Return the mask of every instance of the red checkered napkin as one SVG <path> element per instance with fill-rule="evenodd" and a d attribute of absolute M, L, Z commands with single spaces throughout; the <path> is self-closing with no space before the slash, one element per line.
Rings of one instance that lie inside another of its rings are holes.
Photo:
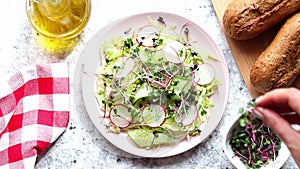
<path fill-rule="evenodd" d="M 69 96 L 70 92 L 69 87 L 69 76 L 68 63 L 55 63 L 51 64 L 39 65 L 30 66 L 12 76 L 7 82 L 0 78 L 0 168 L 7 169 L 23 169 L 21 168 L 32 169 L 35 165 L 37 156 L 43 153 L 64 131 L 68 125 L 69 117 Z"/>

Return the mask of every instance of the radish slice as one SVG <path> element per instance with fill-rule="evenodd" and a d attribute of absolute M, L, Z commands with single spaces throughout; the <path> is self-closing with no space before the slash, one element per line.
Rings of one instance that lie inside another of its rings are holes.
<path fill-rule="evenodd" d="M 212 65 L 205 63 L 197 66 L 199 67 L 193 72 L 194 82 L 198 83 L 200 85 L 204 85 L 208 84 L 212 82 L 215 76 L 214 70 Z"/>
<path fill-rule="evenodd" d="M 135 60 L 131 58 L 127 58 L 123 64 L 122 64 L 120 69 L 116 72 L 116 78 L 121 78 L 125 77 L 134 69 L 135 65 Z"/>
<path fill-rule="evenodd" d="M 159 105 L 146 105 L 148 106 L 144 107 L 142 116 L 143 116 L 144 121 L 148 126 L 153 127 L 157 127 L 163 124 L 165 120 L 166 114 L 166 113 L 163 107 Z"/>
<path fill-rule="evenodd" d="M 154 42 L 153 39 L 157 39 L 157 34 L 155 33 L 160 31 L 156 28 L 150 25 L 145 25 L 147 26 L 142 27 L 137 34 L 136 40 L 138 43 L 139 44 L 145 47 L 149 48 L 153 48 L 154 46 L 153 47 Z"/>
<path fill-rule="evenodd" d="M 123 128 L 127 127 L 131 124 L 132 120 L 132 114 L 127 110 L 129 109 L 126 105 L 122 104 L 116 104 L 110 111 L 110 119 L 113 124 L 121 128 Z"/>
<path fill-rule="evenodd" d="M 180 123 L 185 126 L 190 125 L 195 121 L 198 115 L 198 111 L 196 105 L 193 105 L 188 108 L 187 109 L 185 112 L 181 112 L 178 117 L 177 115 L 175 118 L 175 121 L 178 123 Z"/>
<path fill-rule="evenodd" d="M 164 50 L 164 55 L 166 59 L 170 62 L 177 64 L 182 63 L 182 60 L 183 62 L 185 56 L 184 55 L 181 59 L 179 51 L 184 50 L 185 46 L 181 43 L 177 41 L 172 41 L 168 43 L 165 46 L 163 52 Z"/>
<path fill-rule="evenodd" d="M 153 33 L 148 33 L 146 34 L 147 33 L 143 34 L 137 37 L 137 39 L 136 39 L 138 43 L 145 47 L 151 48 L 155 47 L 152 45 L 154 44 L 153 39 L 155 39 L 158 37 Z"/>

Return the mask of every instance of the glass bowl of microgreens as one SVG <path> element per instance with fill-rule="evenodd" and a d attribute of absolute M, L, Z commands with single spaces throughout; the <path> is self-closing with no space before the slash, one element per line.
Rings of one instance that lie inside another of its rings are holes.
<path fill-rule="evenodd" d="M 227 157 L 234 166 L 239 169 L 249 169 L 268 168 L 279 169 L 286 161 L 289 157 L 290 153 L 286 145 L 280 139 L 271 128 L 266 125 L 259 119 L 252 116 L 251 112 L 256 105 L 255 101 L 251 101 L 247 103 L 247 107 L 243 107 L 239 109 L 239 115 L 233 122 L 229 127 L 224 136 L 223 147 L 225 153 Z"/>

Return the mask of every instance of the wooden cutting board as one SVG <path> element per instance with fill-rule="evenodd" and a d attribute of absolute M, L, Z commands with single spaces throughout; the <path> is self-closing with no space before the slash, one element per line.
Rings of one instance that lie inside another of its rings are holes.
<path fill-rule="evenodd" d="M 243 78 L 253 98 L 255 98 L 261 94 L 259 93 L 251 86 L 249 78 L 250 78 L 250 71 L 252 66 L 256 60 L 257 58 L 261 53 L 271 42 L 282 24 L 283 23 L 279 23 L 268 30 L 259 36 L 253 39 L 241 41 L 232 39 L 225 34 L 228 43 L 231 50 L 233 56 L 237 64 Z M 223 17 L 224 12 L 226 8 L 232 0 L 212 0 L 212 2 L 218 18 L 223 29 L 222 19 Z M 300 78 L 299 77 L 296 81 L 299 85 L 300 82 Z M 233 80 L 235 79 L 230 79 Z"/>

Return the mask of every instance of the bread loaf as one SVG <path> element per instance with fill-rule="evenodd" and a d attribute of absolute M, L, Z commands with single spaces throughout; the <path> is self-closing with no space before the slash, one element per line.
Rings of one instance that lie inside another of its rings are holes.
<path fill-rule="evenodd" d="M 300 71 L 300 11 L 287 20 L 281 28 L 269 46 L 263 51 L 254 64 L 250 72 L 250 81 L 254 88 L 259 92 L 264 93 L 273 89 L 277 88 L 290 86 L 295 79 L 298 75 Z"/>
<path fill-rule="evenodd" d="M 300 0 L 233 0 L 226 9 L 223 17 L 223 21 L 224 31 L 231 37 L 238 40 L 244 40 L 253 38 L 257 36 L 289 15 L 300 9 Z"/>

